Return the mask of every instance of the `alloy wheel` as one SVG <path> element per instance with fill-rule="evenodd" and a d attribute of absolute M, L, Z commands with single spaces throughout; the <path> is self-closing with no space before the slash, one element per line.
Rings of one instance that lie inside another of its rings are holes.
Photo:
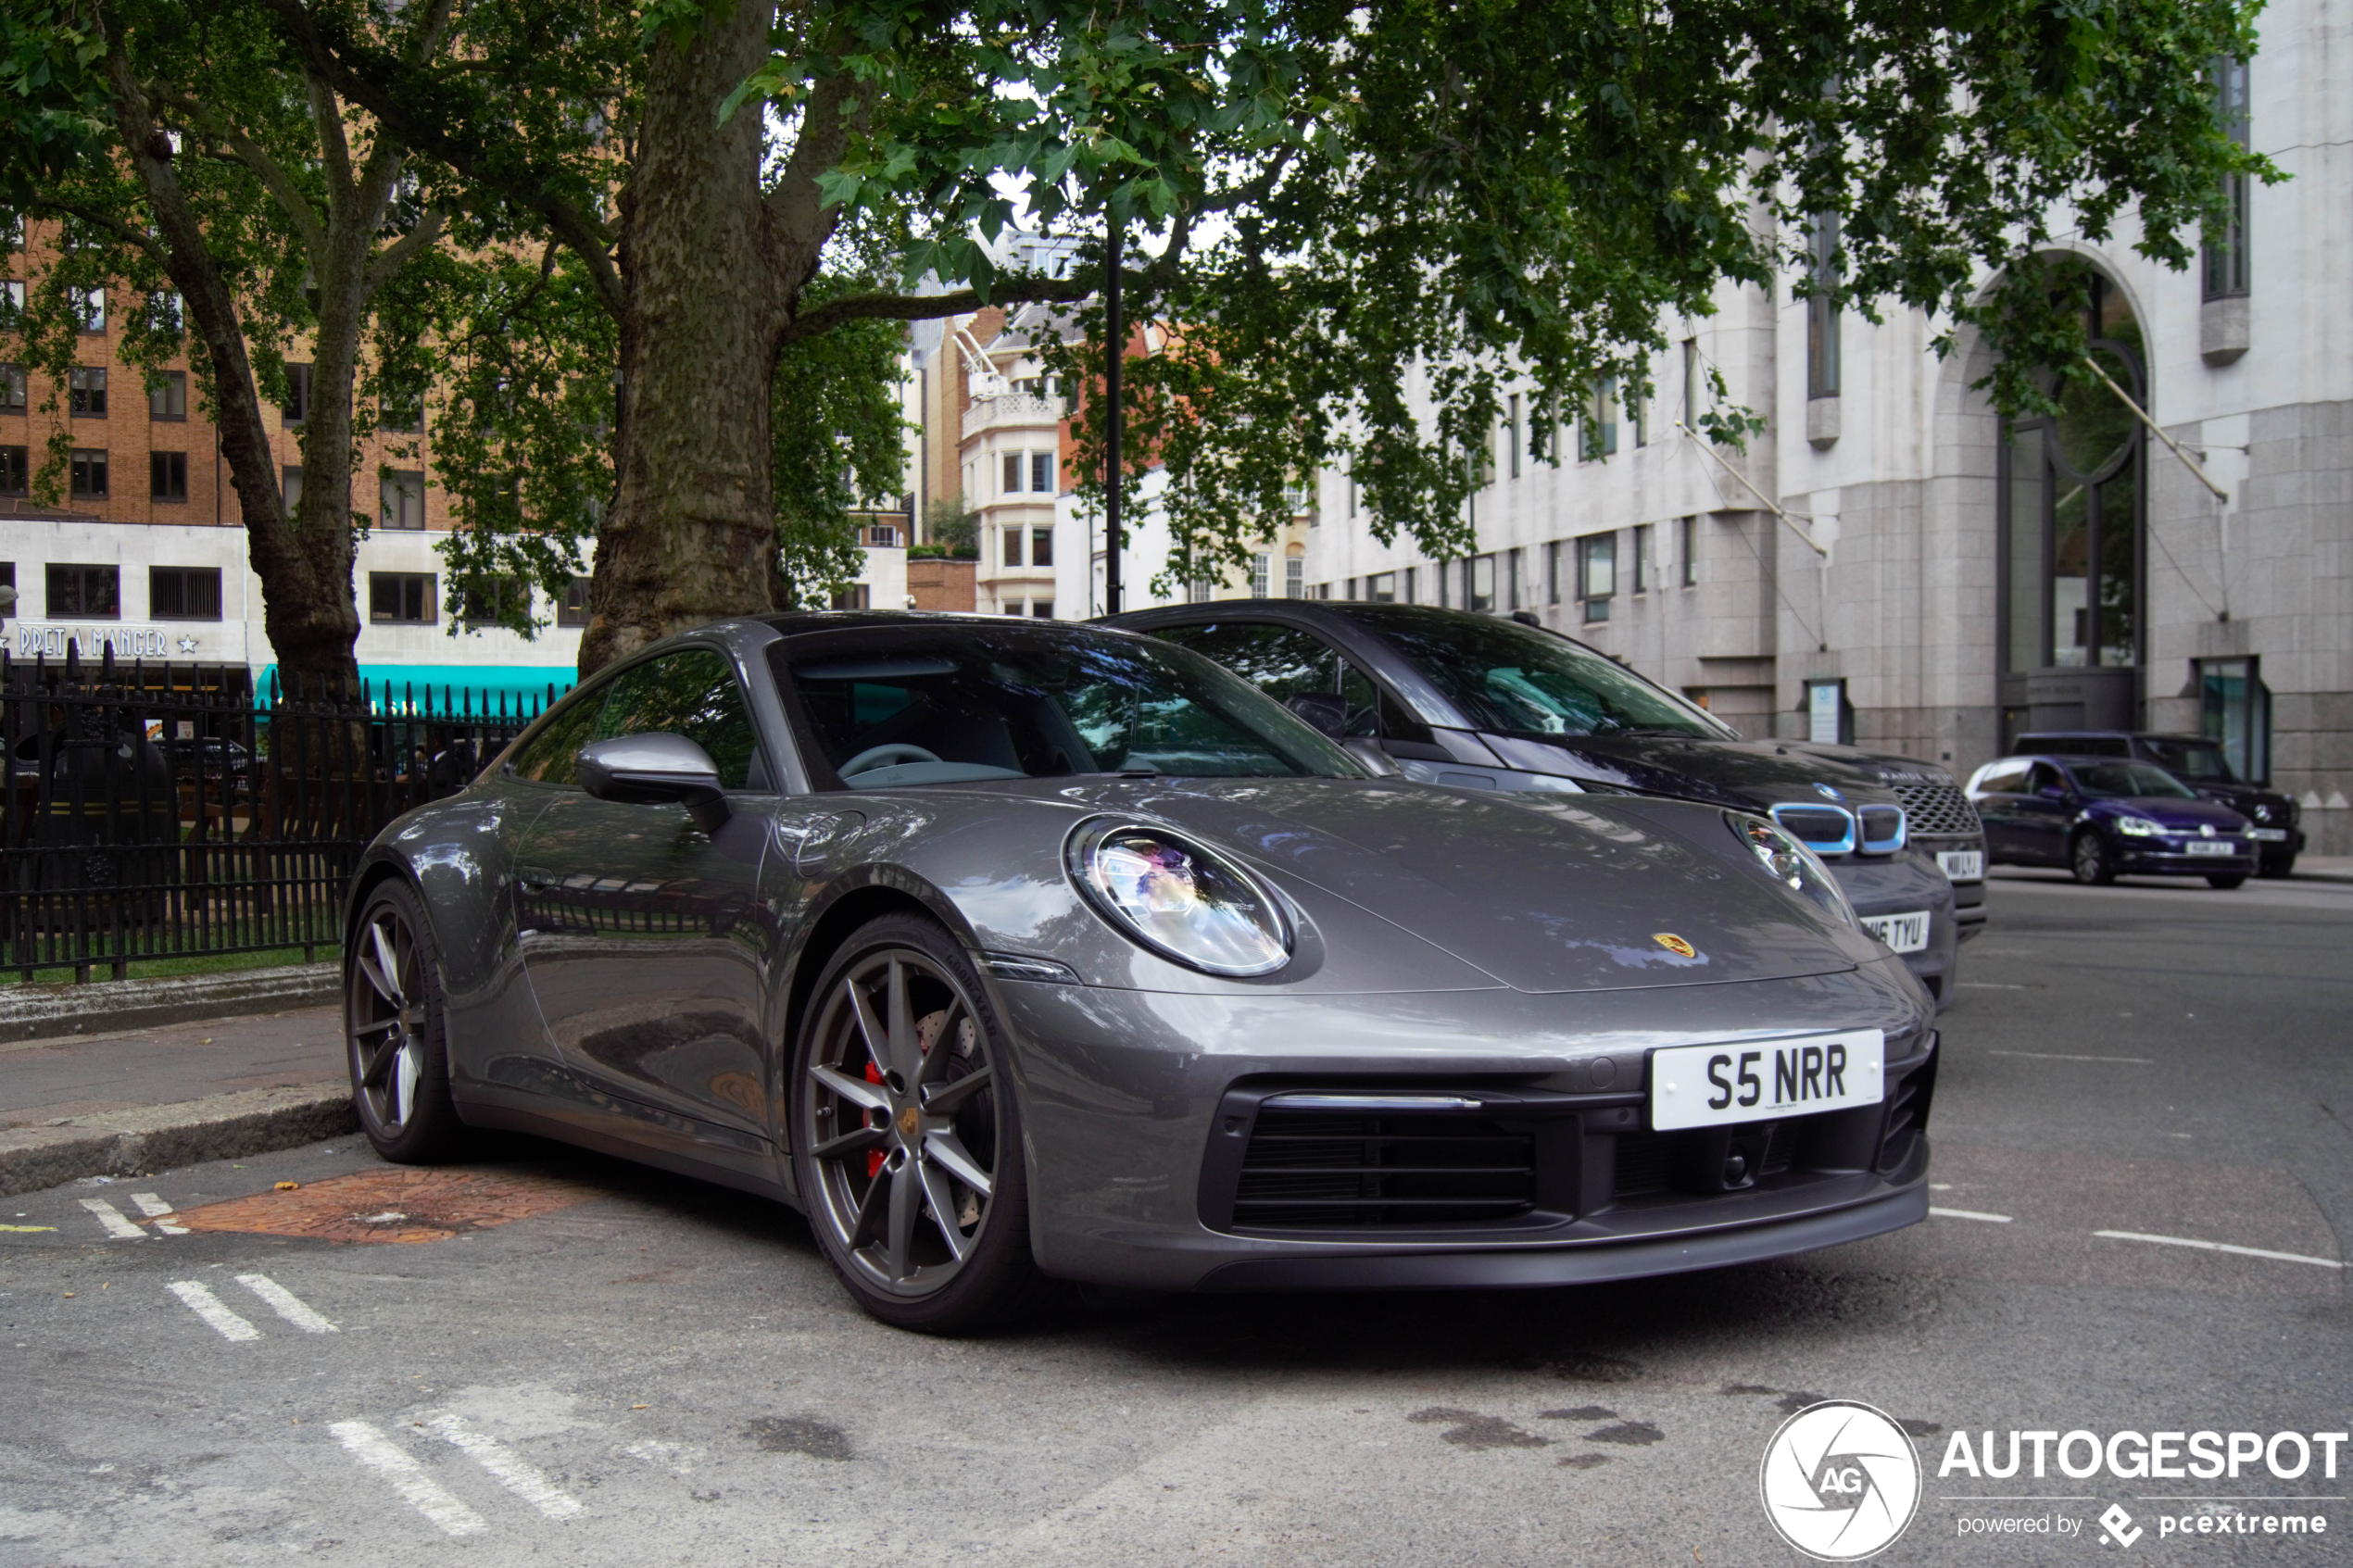
<path fill-rule="evenodd" d="M 1004 1153 L 988 1033 L 960 984 L 921 952 L 899 947 L 870 954 L 841 975 L 827 997 L 807 1056 L 799 1132 L 817 1181 L 810 1209 L 852 1269 L 872 1287 L 894 1296 L 919 1299 L 943 1289 L 972 1258 L 988 1223 Z"/>
<path fill-rule="evenodd" d="M 416 1114 L 426 1060 L 422 977 L 418 942 L 405 919 L 393 907 L 378 906 L 359 932 L 350 976 L 347 1014 L 353 1080 L 371 1119 L 384 1137 L 398 1137 Z"/>

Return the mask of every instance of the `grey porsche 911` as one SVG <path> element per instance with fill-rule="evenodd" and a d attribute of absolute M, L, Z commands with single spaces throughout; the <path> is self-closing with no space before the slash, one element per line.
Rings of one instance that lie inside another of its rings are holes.
<path fill-rule="evenodd" d="M 355 1104 L 374 1148 L 397 1162 L 450 1158 L 475 1128 L 539 1133 L 776 1198 L 801 1210 L 852 1298 L 890 1323 L 948 1333 L 1019 1314 L 1065 1280 L 1160 1291 L 1551 1286 L 1714 1267 L 1853 1241 L 1922 1220 L 1937 1047 L 1931 1000 L 1898 958 L 1867 935 L 1813 852 L 1765 817 L 1683 801 L 1568 795 L 1530 807 L 1371 774 L 1338 745 L 1207 659 L 1130 633 L 1000 619 L 838 612 L 725 622 L 671 638 L 598 673 L 527 729 L 466 791 L 398 820 L 367 850 L 349 896 L 345 997 Z"/>

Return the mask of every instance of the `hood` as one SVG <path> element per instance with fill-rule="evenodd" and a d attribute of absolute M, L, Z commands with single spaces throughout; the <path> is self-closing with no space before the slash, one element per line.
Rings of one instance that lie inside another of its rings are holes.
<path fill-rule="evenodd" d="M 2162 797 L 2104 797 L 2086 801 L 2086 812 L 2112 816 L 2129 815 L 2148 818 L 2166 827 L 2181 827 L 2195 831 L 2202 825 L 2211 825 L 2217 833 L 2243 833 L 2249 824 L 2235 809 L 2208 800 Z"/>
<path fill-rule="evenodd" d="M 1586 778 L 1643 794 L 1669 796 L 1752 810 L 1783 803 L 1828 801 L 1817 784 L 1835 789 L 1839 804 L 1887 803 L 1894 798 L 1868 755 L 1846 747 L 1820 746 L 1800 742 L 1737 741 L 1667 735 L 1566 736 L 1544 738 L 1481 734 L 1482 738 L 1507 764 L 1529 771 Z"/>
<path fill-rule="evenodd" d="M 1387 780 L 1107 781 L 1058 791 L 1063 797 L 1162 822 L 1253 862 L 1310 914 L 1327 898 L 1343 899 L 1516 988 L 1532 992 L 1572 992 L 1792 978 L 1847 970 L 1878 955 L 1869 941 L 1819 916 L 1750 867 L 1715 809 L 1670 808 L 1672 825 L 1662 824 L 1655 804 L 1615 809 L 1604 797 L 1492 800 Z M 1687 959 L 1655 938 L 1673 935 L 1695 949 Z"/>

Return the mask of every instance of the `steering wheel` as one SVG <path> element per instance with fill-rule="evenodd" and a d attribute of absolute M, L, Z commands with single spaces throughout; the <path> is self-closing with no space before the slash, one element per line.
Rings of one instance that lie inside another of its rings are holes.
<path fill-rule="evenodd" d="M 887 743 L 868 748 L 837 766 L 837 772 L 845 782 L 864 771 L 887 765 L 910 762 L 941 762 L 937 755 L 921 746 L 907 743 Z"/>

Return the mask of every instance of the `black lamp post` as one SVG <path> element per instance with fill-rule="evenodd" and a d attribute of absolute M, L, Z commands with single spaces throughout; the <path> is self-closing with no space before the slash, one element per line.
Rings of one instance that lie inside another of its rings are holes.
<path fill-rule="evenodd" d="M 1107 241 L 1105 253 L 1106 353 L 1105 377 L 1106 420 L 1105 524 L 1105 613 L 1114 615 L 1121 611 L 1121 503 L 1123 424 L 1121 378 L 1125 342 L 1121 293 L 1122 226 L 1110 203 L 1106 203 Z"/>

